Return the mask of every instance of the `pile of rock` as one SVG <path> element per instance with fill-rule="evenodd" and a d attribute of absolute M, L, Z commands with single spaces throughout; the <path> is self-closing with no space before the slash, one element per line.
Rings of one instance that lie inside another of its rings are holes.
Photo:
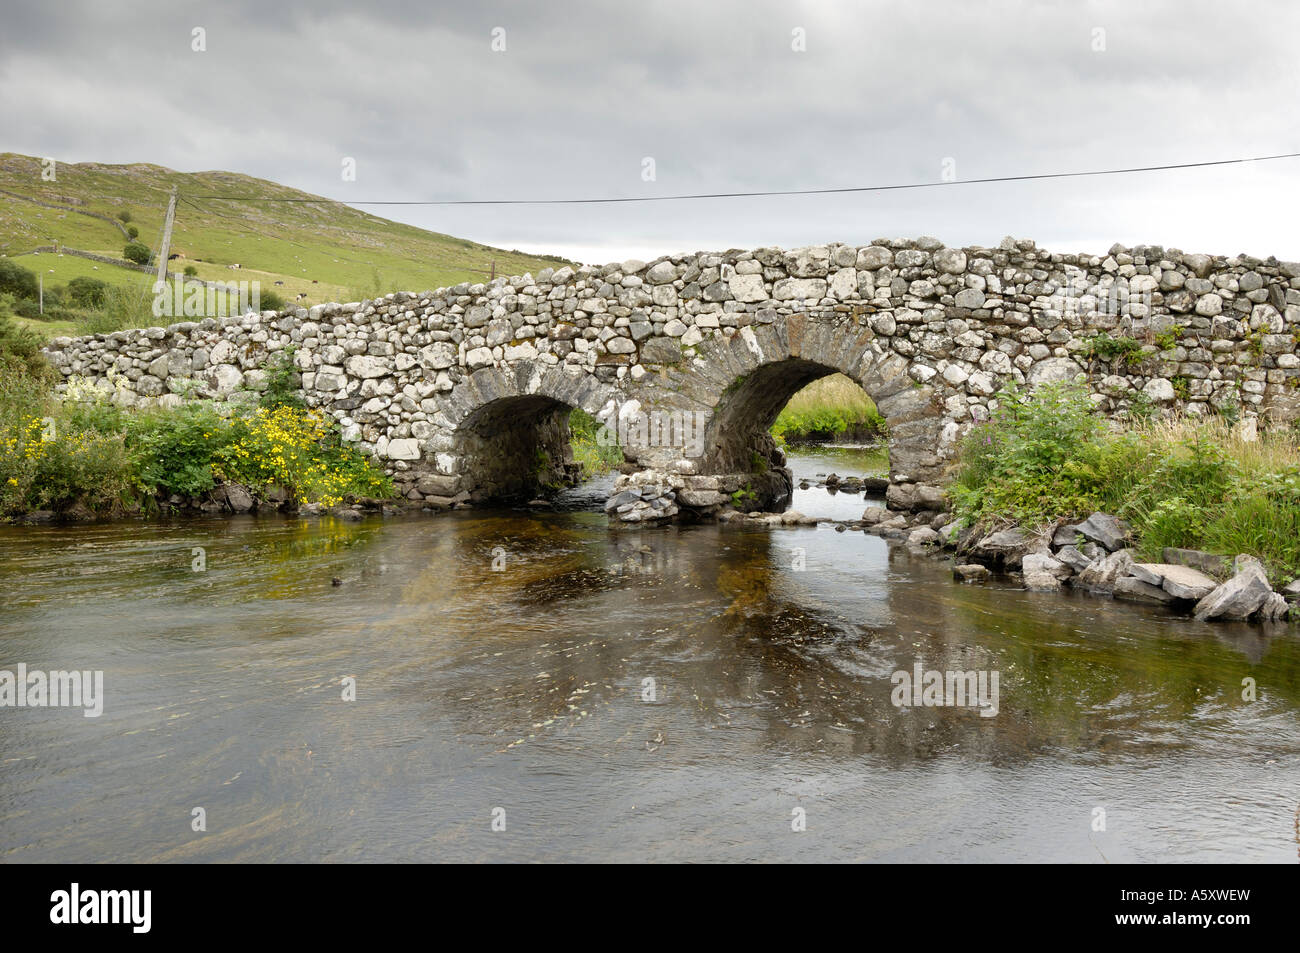
<path fill-rule="evenodd" d="M 1081 523 L 1058 526 L 1050 535 L 1035 535 L 1015 527 L 960 542 L 958 549 L 975 563 L 956 566 L 956 577 L 966 580 L 984 577 L 989 567 L 1006 572 L 1019 572 L 1029 590 L 1052 591 L 1067 585 L 1087 592 L 1191 611 L 1197 620 L 1278 620 L 1286 617 L 1291 608 L 1286 594 L 1274 592 L 1261 562 L 1244 554 L 1231 561 L 1200 551 L 1166 548 L 1163 563 L 1137 562 L 1128 546 L 1130 529 L 1124 522 L 1108 514 L 1094 513 Z M 1286 588 L 1289 595 L 1300 595 L 1300 579 Z"/>
<path fill-rule="evenodd" d="M 677 489 L 659 482 L 645 482 L 647 476 L 659 476 L 652 471 L 620 476 L 616 482 L 614 494 L 606 501 L 604 508 L 606 513 L 625 523 L 656 523 L 672 519 L 679 511 Z M 717 494 L 719 503 L 722 499 L 721 494 Z"/>

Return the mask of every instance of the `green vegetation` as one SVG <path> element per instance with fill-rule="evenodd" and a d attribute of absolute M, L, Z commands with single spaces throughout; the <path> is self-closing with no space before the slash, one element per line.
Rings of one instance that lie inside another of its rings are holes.
<path fill-rule="evenodd" d="M 14 298 L 11 294 L 0 293 L 0 378 L 12 375 L 20 375 L 25 378 L 42 379 L 50 376 L 50 369 L 40 352 L 43 342 L 41 336 L 20 322 L 13 313 Z"/>
<path fill-rule="evenodd" d="M 1086 340 L 1080 353 L 1088 360 L 1101 360 L 1109 363 L 1118 360 L 1120 367 L 1129 366 L 1136 366 L 1142 363 L 1144 359 L 1142 346 L 1136 339 L 1129 337 L 1112 337 L 1104 332 Z"/>
<path fill-rule="evenodd" d="M 971 523 L 1015 522 L 1039 525 L 1059 518 L 1078 519 L 1100 509 L 1131 522 L 1139 552 L 1156 561 L 1165 546 L 1198 548 L 1227 556 L 1245 553 L 1261 558 L 1277 581 L 1286 582 L 1300 574 L 1300 441 L 1295 433 L 1266 434 L 1253 441 L 1243 441 L 1223 419 L 1135 422 L 1122 431 L 1113 431 L 1095 411 L 1085 389 L 1054 383 L 1031 394 L 1013 387 L 1002 392 L 995 415 L 973 429 L 964 442 L 950 496 L 956 513 Z"/>
<path fill-rule="evenodd" d="M 153 257 L 152 253 L 148 247 L 142 243 L 132 240 L 125 245 L 122 253 L 122 257 L 127 260 L 143 265 L 149 264 Z"/>
<path fill-rule="evenodd" d="M 809 384 L 792 397 L 771 428 L 772 434 L 781 442 L 831 438 L 841 435 L 879 435 L 884 433 L 885 422 L 874 403 L 856 383 L 842 374 L 834 374 Z"/>
<path fill-rule="evenodd" d="M 623 462 L 623 454 L 610 432 L 584 411 L 575 408 L 569 415 L 569 424 L 571 435 L 571 444 L 574 460 L 582 465 L 582 478 L 586 479 L 609 472 Z"/>
<path fill-rule="evenodd" d="M 284 398 L 285 370 L 272 367 L 271 383 L 260 404 L 219 408 L 210 402 L 194 401 L 169 409 L 127 410 L 112 401 L 110 392 L 73 378 L 66 401 L 57 400 L 50 389 L 53 376 L 35 349 L 32 333 L 16 328 L 11 318 L 0 314 L 0 518 L 40 509 L 84 515 L 134 513 L 174 494 L 192 498 L 213 489 L 219 481 L 245 485 L 255 492 L 275 486 L 299 501 L 335 505 L 348 497 L 392 497 L 392 481 L 365 455 L 342 441 L 336 423 L 317 410 L 307 410 Z"/>
<path fill-rule="evenodd" d="M 1185 325 L 1174 325 L 1165 331 L 1158 334 L 1154 335 L 1154 342 L 1162 351 L 1173 349 L 1186 331 Z"/>
<path fill-rule="evenodd" d="M 57 182 L 43 182 L 40 158 L 0 153 L 0 189 L 59 206 L 50 208 L 0 193 L 0 255 L 28 258 L 31 251 L 54 244 L 116 258 L 122 255 L 124 235 L 117 222 L 134 227 L 156 245 L 161 234 L 169 195 L 174 186 L 180 194 L 170 252 L 182 256 L 171 264 L 175 269 L 194 268 L 196 277 L 210 281 L 238 278 L 274 287 L 290 301 L 304 293 L 303 304 L 359 300 L 362 288 L 368 297 L 397 290 L 421 291 L 471 281 L 486 281 L 494 265 L 497 276 L 519 275 L 568 262 L 559 257 L 505 250 L 391 221 L 272 182 L 227 172 L 182 173 L 153 165 L 59 164 Z M 99 263 L 97 276 L 139 289 L 143 274 Z M 74 258 L 41 253 L 38 267 L 64 269 Z M 240 201 L 217 200 L 213 195 L 240 196 Z"/>

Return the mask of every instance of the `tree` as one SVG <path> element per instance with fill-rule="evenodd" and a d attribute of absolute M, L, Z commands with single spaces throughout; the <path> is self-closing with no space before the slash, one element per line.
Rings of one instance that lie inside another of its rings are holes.
<path fill-rule="evenodd" d="M 131 222 L 132 218 L 131 213 L 127 210 L 123 210 L 118 213 L 116 217 L 125 224 Z"/>
<path fill-rule="evenodd" d="M 133 225 L 127 227 L 127 232 L 128 236 L 132 239 L 136 239 L 139 235 L 139 231 L 137 227 Z"/>
<path fill-rule="evenodd" d="M 18 298 L 26 298 L 35 299 L 39 294 L 37 278 L 36 274 L 6 258 L 0 258 L 0 293 L 6 293 L 11 294 Z"/>
<path fill-rule="evenodd" d="M 67 285 L 67 292 L 73 302 L 83 307 L 101 307 L 105 300 L 108 287 L 107 283 L 101 280 L 86 276 L 73 278 Z"/>
<path fill-rule="evenodd" d="M 126 244 L 123 253 L 123 257 L 133 262 L 143 265 L 147 265 L 152 259 L 152 253 L 148 247 L 137 241 L 131 241 Z"/>

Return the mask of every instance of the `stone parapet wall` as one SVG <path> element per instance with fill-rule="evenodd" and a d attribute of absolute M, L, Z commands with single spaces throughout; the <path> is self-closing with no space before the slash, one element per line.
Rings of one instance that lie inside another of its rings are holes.
<path fill-rule="evenodd" d="M 934 482 L 964 428 L 984 414 L 1001 386 L 1085 376 L 1101 410 L 1116 417 L 1134 410 L 1207 414 L 1221 407 L 1274 424 L 1300 417 L 1300 263 L 1141 246 L 1095 255 L 1050 253 L 1025 240 L 960 249 L 925 239 L 697 254 L 555 270 L 417 294 L 400 292 L 371 301 L 256 314 L 54 341 L 46 351 L 63 375 L 103 381 L 129 403 L 177 402 L 185 395 L 223 399 L 265 387 L 269 365 L 291 349 L 306 400 L 335 416 L 347 436 L 381 459 L 410 497 L 491 497 L 518 473 L 563 470 L 555 456 L 557 412 L 578 406 L 628 437 L 623 450 L 633 466 L 666 474 L 744 476 L 748 460 L 772 456 L 760 436 L 794 390 L 826 372 L 846 372 L 876 399 L 891 427 L 891 469 L 897 482 Z M 679 422 L 695 440 L 645 436 L 646 427 L 626 426 L 656 414 Z"/>

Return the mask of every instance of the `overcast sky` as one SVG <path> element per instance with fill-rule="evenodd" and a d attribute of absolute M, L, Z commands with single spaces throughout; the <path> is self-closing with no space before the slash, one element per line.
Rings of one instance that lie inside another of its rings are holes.
<path fill-rule="evenodd" d="M 297 7 L 271 0 L 146 3 L 0 1 L 0 149 L 70 161 L 152 162 L 184 171 L 233 170 L 343 200 L 587 198 L 841 187 L 940 181 L 947 167 L 960 179 L 1209 161 L 1299 151 L 1300 5 L 1294 2 L 934 2 L 891 0 L 573 2 L 323 2 Z M 1061 251 L 1105 251 L 1113 242 L 1300 259 L 1300 158 L 1219 168 L 877 193 L 589 206 L 365 207 L 377 214 L 479 241 L 598 262 L 684 251 L 934 235 L 951 244 L 993 244 L 1009 233 Z M 342 181 L 343 157 L 356 160 L 356 181 Z M 194 28 L 206 30 L 206 52 L 192 50 Z M 643 178 L 647 157 L 654 160 L 654 181 Z"/>

